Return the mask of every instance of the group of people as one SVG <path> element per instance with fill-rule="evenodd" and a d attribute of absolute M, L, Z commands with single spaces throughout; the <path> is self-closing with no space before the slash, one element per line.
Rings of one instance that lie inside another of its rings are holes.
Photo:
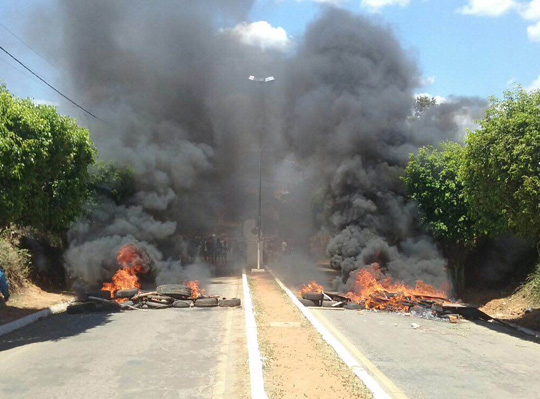
<path fill-rule="evenodd" d="M 199 255 L 205 262 L 217 264 L 218 263 L 226 263 L 228 256 L 230 248 L 230 243 L 228 238 L 222 237 L 217 237 L 214 233 L 212 236 L 201 239 L 199 247 Z"/>
<path fill-rule="evenodd" d="M 206 263 L 219 264 L 224 264 L 233 259 L 238 260 L 245 251 L 240 240 L 231 238 L 227 236 L 219 236 L 213 234 L 208 236 L 202 236 L 190 238 L 184 237 L 180 237 L 180 258 L 183 266 L 193 263 L 198 259 Z"/>

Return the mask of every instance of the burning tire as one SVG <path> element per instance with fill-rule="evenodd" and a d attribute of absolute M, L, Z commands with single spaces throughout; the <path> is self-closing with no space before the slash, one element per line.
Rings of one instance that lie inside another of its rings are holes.
<path fill-rule="evenodd" d="M 218 299 L 216 298 L 200 298 L 196 300 L 195 299 L 194 306 L 197 307 L 214 307 L 218 306 Z"/>
<path fill-rule="evenodd" d="M 349 303 L 344 306 L 345 309 L 352 310 L 360 310 L 364 308 L 359 304 L 355 303 L 354 303 Z"/>
<path fill-rule="evenodd" d="M 115 296 L 117 298 L 131 298 L 136 295 L 139 291 L 137 288 L 132 288 L 134 289 L 128 289 L 116 291 Z"/>
<path fill-rule="evenodd" d="M 178 299 L 189 298 L 191 295 L 191 289 L 183 285 L 177 284 L 169 284 L 163 285 L 157 287 L 158 294 L 169 296 L 173 298 Z"/>
<path fill-rule="evenodd" d="M 305 299 L 313 301 L 321 301 L 324 299 L 324 295 L 321 293 L 305 293 L 303 294 L 302 295 L 303 299 Z"/>
<path fill-rule="evenodd" d="M 177 308 L 190 308 L 192 304 L 192 301 L 182 300 L 176 300 L 172 303 L 172 307 Z"/>
<path fill-rule="evenodd" d="M 223 307 L 233 307 L 240 306 L 241 302 L 240 298 L 232 298 L 230 299 L 223 299 L 218 302 L 218 306 Z"/>
<path fill-rule="evenodd" d="M 300 303 L 304 305 L 305 306 L 316 306 L 315 302 L 308 299 L 300 298 L 299 299 Z"/>

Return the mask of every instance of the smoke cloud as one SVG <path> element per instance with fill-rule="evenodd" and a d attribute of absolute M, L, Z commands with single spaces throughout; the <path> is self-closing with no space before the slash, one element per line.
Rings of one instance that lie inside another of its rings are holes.
<path fill-rule="evenodd" d="M 259 139 L 264 141 L 264 182 L 274 180 L 298 194 L 297 198 L 314 199 L 317 227 L 335 234 L 328 247 L 333 261 L 341 265 L 344 282 L 354 269 L 379 261 L 394 277 L 410 282 L 421 277 L 430 284 L 445 281 L 444 262 L 432 241 L 417 229 L 415 205 L 406 200 L 400 179 L 409 154 L 423 145 L 463 136 L 463 126 L 470 126 L 485 104 L 481 100 L 459 98 L 428 110 L 419 118 L 413 117 L 414 93 L 420 82 L 420 72 L 414 60 L 404 51 L 390 29 L 345 11 L 327 8 L 307 28 L 305 36 L 286 46 L 264 46 L 246 40 L 232 28 L 244 25 L 253 1 L 216 0 L 147 2 L 142 0 L 77 2 L 62 0 L 48 17 L 39 19 L 58 31 L 59 41 L 41 37 L 33 39 L 62 63 L 71 92 L 109 124 L 87 121 L 101 158 L 131 165 L 136 177 L 137 191 L 126 206 L 106 203 L 93 210 L 88 220 L 74 225 L 69 234 L 69 247 L 64 259 L 70 278 L 81 286 L 95 285 L 116 271 L 116 253 L 123 244 L 134 243 L 152 258 L 158 283 L 180 274 L 194 274 L 180 268 L 175 240 L 176 235 L 210 233 L 223 213 L 243 220 L 254 215 L 256 204 L 246 204 L 246 194 L 256 186 Z M 304 211 L 310 204 L 303 203 L 296 222 L 303 235 L 311 232 L 312 216 Z M 248 75 L 277 77 L 274 84 L 262 86 L 247 80 Z M 272 189 L 265 190 L 265 200 L 273 199 Z"/>

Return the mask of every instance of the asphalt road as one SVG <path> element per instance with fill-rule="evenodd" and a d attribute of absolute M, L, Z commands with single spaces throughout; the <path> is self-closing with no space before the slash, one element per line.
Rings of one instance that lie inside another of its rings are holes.
<path fill-rule="evenodd" d="M 79 315 L 60 314 L 44 320 L 0 338 L 0 399 L 19 398 L 206 398 L 244 398 L 249 391 L 249 384 L 243 308 L 214 308 L 206 309 L 193 308 L 138 311 L 134 310 L 117 313 L 94 313 Z M 242 286 L 240 277 L 216 278 L 206 286 L 208 293 L 228 297 L 242 297 Z"/>
<path fill-rule="evenodd" d="M 540 343 L 530 340 L 524 335 L 491 323 L 475 323 L 466 321 L 456 324 L 380 312 L 336 311 L 315 310 L 316 317 L 325 319 L 373 364 L 410 399 L 442 399 L 465 398 L 475 399 L 540 398 L 540 381 L 537 374 L 540 369 Z M 416 329 L 411 328 L 412 322 L 421 326 Z"/>
<path fill-rule="evenodd" d="M 337 310 L 313 310 L 314 314 L 339 338 L 392 397 L 404 399 L 453 399 L 458 398 L 477 399 L 540 398 L 540 342 L 509 328 L 493 323 L 463 321 L 455 325 L 439 320 L 428 320 L 416 317 L 384 312 Z M 295 293 L 303 282 L 308 282 L 310 273 L 296 273 L 293 264 L 290 268 L 282 267 L 276 270 L 279 277 Z M 335 278 L 336 272 L 328 267 L 311 265 L 313 278 L 325 284 Z M 416 329 L 411 327 L 412 322 L 421 326 Z"/>

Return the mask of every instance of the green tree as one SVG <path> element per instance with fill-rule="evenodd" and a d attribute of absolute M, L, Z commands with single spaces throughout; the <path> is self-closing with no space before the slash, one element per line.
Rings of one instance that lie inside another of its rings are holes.
<path fill-rule="evenodd" d="M 135 193 L 135 179 L 132 171 L 130 167 L 113 162 L 106 162 L 98 160 L 95 164 L 91 166 L 89 170 L 90 174 L 89 188 L 92 194 L 92 202 L 96 203 L 100 202 L 103 198 L 111 199 L 118 205 L 123 204 Z"/>
<path fill-rule="evenodd" d="M 420 95 L 416 97 L 415 106 L 415 114 L 413 114 L 417 117 L 420 117 L 425 111 L 427 109 L 437 104 L 436 98 L 427 96 L 425 95 Z"/>
<path fill-rule="evenodd" d="M 505 92 L 503 100 L 492 98 L 484 119 L 480 121 L 480 129 L 468 133 L 462 170 L 466 193 L 479 228 L 486 234 L 510 231 L 524 237 L 538 239 L 540 234 L 540 91 L 528 92 L 519 87 L 512 91 Z"/>
<path fill-rule="evenodd" d="M 469 204 L 465 195 L 463 181 L 459 173 L 463 160 L 463 148 L 460 144 L 453 142 L 445 142 L 437 149 L 431 146 L 421 148 L 417 155 L 411 154 L 409 162 L 405 170 L 404 180 L 410 197 L 417 202 L 421 213 L 421 223 L 437 240 L 444 254 L 449 261 L 449 269 L 455 288 L 460 292 L 464 287 L 464 267 L 465 259 L 469 251 L 473 246 L 476 235 L 475 222 L 471 219 Z"/>
<path fill-rule="evenodd" d="M 65 228 L 80 215 L 88 195 L 88 168 L 94 161 L 95 150 L 89 136 L 88 130 L 77 125 L 75 119 L 65 116 L 59 115 L 54 107 L 34 104 L 31 100 L 15 98 L 4 86 L 0 86 L 0 182 L 0 228 L 12 223 L 31 226 L 45 231 L 58 232 Z"/>

